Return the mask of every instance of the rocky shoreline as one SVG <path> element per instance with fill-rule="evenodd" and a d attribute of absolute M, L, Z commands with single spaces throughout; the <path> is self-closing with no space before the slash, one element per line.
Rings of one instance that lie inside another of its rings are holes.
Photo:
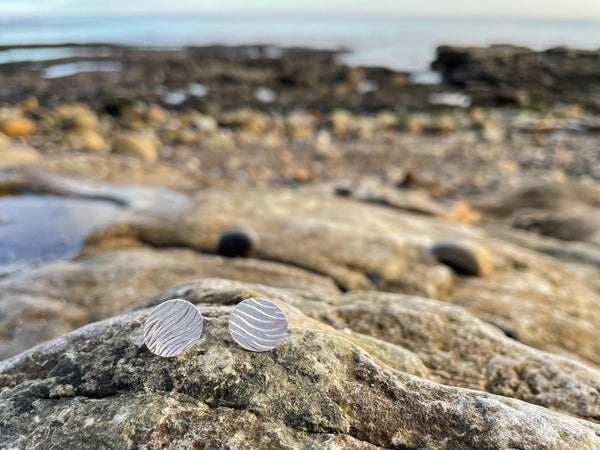
<path fill-rule="evenodd" d="M 339 65 L 335 52 L 253 47 L 150 50 L 101 45 L 68 46 L 58 60 L 0 63 L 0 448 L 415 449 L 513 448 L 600 449 L 600 146 L 600 124 L 592 83 L 576 94 L 556 96 L 556 85 L 528 89 L 538 69 L 510 78 L 511 65 L 539 67 L 561 52 L 534 53 L 519 48 L 440 49 L 436 64 L 445 80 L 437 85 L 415 84 L 410 74 Z M 174 297 L 195 303 L 207 322 L 202 340 L 187 353 L 169 360 L 156 357 L 142 343 L 142 327 L 149 308 Z M 291 332 L 273 352 L 251 354 L 235 346 L 226 329 L 232 306 L 253 295 L 274 299 L 284 306 Z M 79 63 L 59 70 L 86 69 L 85 62 L 118 63 L 109 70 L 45 78 L 53 66 Z M 431 104 L 441 93 L 468 96 L 473 105 Z M 509 88 L 530 92 L 509 102 L 477 92 L 504 92 Z M 594 53 L 567 52 L 567 59 L 594 59 Z M 4 50 L 35 51 L 51 47 L 34 46 Z M 561 75 L 555 83 L 574 83 L 576 79 Z M 572 67 L 554 68 L 564 75 Z"/>

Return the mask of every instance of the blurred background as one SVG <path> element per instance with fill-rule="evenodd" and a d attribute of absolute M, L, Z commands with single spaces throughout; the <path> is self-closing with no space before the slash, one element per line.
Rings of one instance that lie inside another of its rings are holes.
<path fill-rule="evenodd" d="M 0 22 L 0 45 L 83 43 L 97 42 L 160 47 L 221 44 L 226 45 L 261 44 L 352 49 L 344 60 L 355 65 L 378 65 L 400 70 L 422 71 L 427 69 L 434 56 L 436 46 L 443 44 L 482 46 L 498 43 L 525 45 L 537 50 L 558 46 L 596 50 L 600 45 L 598 26 L 600 7 L 594 0 L 578 0 L 567 5 L 563 2 L 539 0 L 500 2 L 430 0 L 416 3 L 412 2 L 382 1 L 374 5 L 364 0 L 319 2 L 305 1 L 276 2 L 272 1 L 251 2 L 230 0 L 219 3 L 218 7 L 209 2 L 177 0 L 169 3 L 168 7 L 162 2 L 76 1 L 3 1 Z M 2 55 L 0 61 L 43 58 L 42 53 L 25 53 Z"/>

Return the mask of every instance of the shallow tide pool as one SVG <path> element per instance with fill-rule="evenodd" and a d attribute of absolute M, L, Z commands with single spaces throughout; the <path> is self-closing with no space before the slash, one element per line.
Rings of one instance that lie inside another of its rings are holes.
<path fill-rule="evenodd" d="M 109 201 L 32 194 L 0 197 L 0 275 L 12 272 L 21 268 L 55 260 L 73 258 L 80 251 L 84 240 L 89 234 L 114 220 L 122 209 L 118 204 Z"/>

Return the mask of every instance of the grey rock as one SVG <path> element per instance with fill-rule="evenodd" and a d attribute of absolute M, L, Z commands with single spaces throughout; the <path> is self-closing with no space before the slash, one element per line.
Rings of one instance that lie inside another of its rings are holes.
<path fill-rule="evenodd" d="M 237 348 L 227 333 L 227 320 L 232 307 L 201 305 L 199 309 L 208 322 L 205 339 L 185 354 L 171 359 L 158 358 L 141 345 L 142 329 L 147 310 L 137 311 L 87 326 L 0 363 L 0 420 L 3 425 L 0 446 L 9 448 L 38 447 L 71 448 L 225 448 L 229 447 L 261 449 L 294 448 L 429 448 L 438 449 L 543 447 L 549 449 L 600 448 L 600 426 L 510 398 L 435 383 L 400 372 L 381 363 L 342 335 L 329 333 L 292 308 L 285 313 L 294 319 L 287 339 L 273 351 L 258 354 Z"/>
<path fill-rule="evenodd" d="M 173 287 L 139 305 L 143 307 L 152 306 L 173 298 L 183 298 L 194 303 L 219 304 L 232 304 L 254 295 L 278 299 L 319 321 L 307 324 L 305 318 L 298 322 L 291 319 L 290 326 L 319 327 L 322 321 L 342 332 L 344 336 L 391 367 L 441 383 L 500 394 L 596 420 L 600 417 L 600 370 L 596 367 L 540 351 L 519 343 L 509 338 L 500 330 L 476 318 L 465 309 L 442 302 L 416 297 L 374 292 L 353 292 L 342 294 L 313 293 L 305 291 L 292 291 L 220 280 L 200 280 L 193 283 Z M 326 328 L 327 333 L 334 333 L 332 329 Z"/>

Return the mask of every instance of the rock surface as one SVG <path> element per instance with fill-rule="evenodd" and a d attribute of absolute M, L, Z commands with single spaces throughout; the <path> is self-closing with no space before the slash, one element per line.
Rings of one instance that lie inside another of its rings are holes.
<path fill-rule="evenodd" d="M 430 217 L 324 194 L 306 193 L 289 190 L 254 189 L 204 190 L 190 197 L 166 191 L 134 190 L 91 184 L 84 191 L 86 195 L 112 197 L 125 204 L 137 197 L 137 205 L 130 205 L 113 223 L 88 237 L 88 252 L 142 245 L 158 248 L 185 247 L 205 253 L 216 254 L 221 233 L 229 228 L 244 227 L 256 233 L 255 258 L 299 267 L 313 274 L 323 275 L 343 290 L 383 290 L 445 300 L 462 306 L 527 345 L 594 364 L 600 364 L 600 339 L 595 331 L 600 319 L 600 294 L 596 289 L 598 281 L 593 272 L 598 266 L 593 262 L 577 267 L 514 244 L 504 239 L 494 239 L 480 228 L 435 217 Z M 458 242 L 467 241 L 488 250 L 487 262 L 495 269 L 485 277 L 462 276 L 435 259 L 430 252 L 435 243 L 451 239 Z M 9 186 L 26 186 L 33 181 L 17 171 L 5 176 Z M 55 180 L 53 193 L 82 194 L 81 190 L 68 190 Z M 102 319 L 119 311 L 109 308 L 102 314 L 94 316 L 93 320 Z M 224 276 L 259 282 L 260 278 L 245 278 L 213 272 L 211 276 Z M 17 322 L 11 322 L 5 333 L 9 336 Z"/>
<path fill-rule="evenodd" d="M 90 322 L 109 317 L 172 285 L 200 277 L 220 277 L 252 282 L 262 282 L 277 286 L 330 291 L 338 291 L 333 281 L 300 269 L 266 261 L 246 259 L 230 259 L 212 255 L 201 255 L 191 250 L 179 249 L 154 250 L 149 248 L 136 248 L 114 251 L 104 248 L 102 253 L 70 262 L 59 262 L 15 276 L 0 280 L 0 360 L 12 356 L 33 346 Z M 139 241 L 120 241 L 111 243 L 116 246 L 142 246 Z"/>
<path fill-rule="evenodd" d="M 154 357 L 141 343 L 143 321 L 149 310 L 134 312 L 88 326 L 0 363 L 0 413 L 4 429 L 0 439 L 2 447 L 47 446 L 64 448 L 133 447 L 159 448 L 228 447 L 261 449 L 286 448 L 430 448 L 447 449 L 470 448 L 519 448 L 542 447 L 551 449 L 600 448 L 600 426 L 510 398 L 439 384 L 395 370 L 352 342 L 352 338 L 306 317 L 291 305 L 285 308 L 292 325 L 287 338 L 275 351 L 256 354 L 237 347 L 226 330 L 232 306 L 200 305 L 199 309 L 207 322 L 204 336 L 188 353 L 172 359 Z M 229 305 L 242 300 L 223 286 L 213 288 L 207 297 Z M 281 292 L 282 297 L 289 301 L 294 294 Z"/>

